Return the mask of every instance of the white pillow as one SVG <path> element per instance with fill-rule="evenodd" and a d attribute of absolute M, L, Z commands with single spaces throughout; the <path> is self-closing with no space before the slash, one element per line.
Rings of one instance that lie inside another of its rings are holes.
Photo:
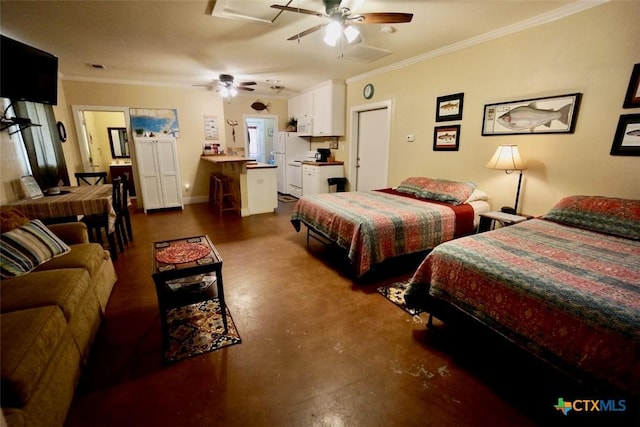
<path fill-rule="evenodd" d="M 467 200 L 463 203 L 469 203 L 475 201 L 484 201 L 488 200 L 488 195 L 482 191 L 478 189 L 474 189 L 474 190 Z"/>

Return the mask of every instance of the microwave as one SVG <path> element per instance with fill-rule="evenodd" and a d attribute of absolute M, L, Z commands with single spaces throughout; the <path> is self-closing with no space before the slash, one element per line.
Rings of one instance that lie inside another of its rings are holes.
<path fill-rule="evenodd" d="M 313 133 L 313 121 L 312 117 L 304 116 L 306 117 L 299 118 L 297 124 L 297 133 L 302 136 L 311 136 Z"/>

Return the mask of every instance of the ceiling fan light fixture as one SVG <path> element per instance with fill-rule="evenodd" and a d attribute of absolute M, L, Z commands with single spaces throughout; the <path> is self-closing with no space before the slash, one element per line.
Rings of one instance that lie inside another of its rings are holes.
<path fill-rule="evenodd" d="M 238 92 L 236 88 L 235 87 L 231 87 L 228 92 L 229 92 L 229 95 L 233 97 L 237 96 Z"/>
<path fill-rule="evenodd" d="M 323 39 L 325 43 L 331 46 L 335 46 L 340 38 L 342 33 L 342 26 L 339 21 L 332 20 L 332 22 L 327 25 L 324 39 Z"/>
<path fill-rule="evenodd" d="M 229 90 L 226 86 L 222 86 L 221 88 L 220 86 L 220 95 L 224 98 L 226 98 L 230 96 Z"/>
<path fill-rule="evenodd" d="M 356 28 L 350 25 L 344 29 L 344 34 L 349 44 L 351 44 L 358 40 L 360 33 Z"/>

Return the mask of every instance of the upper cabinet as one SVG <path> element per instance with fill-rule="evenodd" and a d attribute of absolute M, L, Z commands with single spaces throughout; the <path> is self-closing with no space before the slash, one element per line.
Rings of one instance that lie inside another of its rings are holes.
<path fill-rule="evenodd" d="M 343 82 L 328 81 L 296 96 L 290 98 L 288 103 L 289 115 L 295 117 L 299 120 L 302 118 L 312 118 L 312 136 L 343 136 L 345 131 L 346 93 L 346 88 Z"/>
<path fill-rule="evenodd" d="M 313 90 L 313 136 L 343 136 L 345 131 L 345 95 L 346 89 L 344 83 L 329 82 Z"/>

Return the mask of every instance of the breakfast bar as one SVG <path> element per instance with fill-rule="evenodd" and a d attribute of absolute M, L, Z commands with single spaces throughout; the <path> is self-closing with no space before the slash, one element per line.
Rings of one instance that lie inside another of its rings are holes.
<path fill-rule="evenodd" d="M 278 205 L 277 197 L 276 166 L 270 164 L 259 162 L 247 157 L 227 155 L 202 155 L 201 159 L 210 169 L 210 173 L 222 173 L 231 180 L 231 187 L 237 210 L 242 217 L 263 213 L 272 212 Z"/>

